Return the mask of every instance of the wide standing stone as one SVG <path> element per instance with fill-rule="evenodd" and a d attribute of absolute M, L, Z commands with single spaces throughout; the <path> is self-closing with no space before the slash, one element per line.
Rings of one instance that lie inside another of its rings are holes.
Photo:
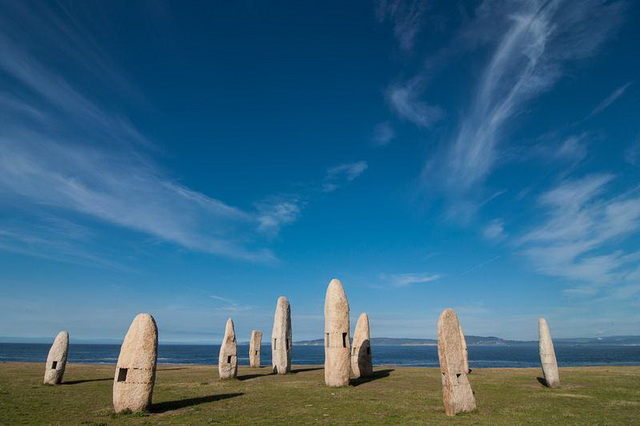
<path fill-rule="evenodd" d="M 558 387 L 560 384 L 559 374 L 556 356 L 548 325 L 545 318 L 539 318 L 539 347 L 542 370 L 547 386 L 551 388 Z"/>
<path fill-rule="evenodd" d="M 113 403 L 115 412 L 129 411 L 136 412 L 149 410 L 152 402 L 152 396 L 155 380 L 157 358 L 158 332 L 156 322 L 150 314 L 142 313 L 135 317 L 123 341 L 116 367 L 113 385 Z"/>
<path fill-rule="evenodd" d="M 460 412 L 468 412 L 476 409 L 476 401 L 468 379 L 465 367 L 465 344 L 458 318 L 454 310 L 445 308 L 440 317 L 438 323 L 438 354 L 442 377 L 443 399 L 446 415 L 454 415 Z"/>
<path fill-rule="evenodd" d="M 250 367 L 259 368 L 261 364 L 261 344 L 263 333 L 257 330 L 252 330 L 250 341 L 249 353 Z"/>
<path fill-rule="evenodd" d="M 288 374 L 291 370 L 292 333 L 290 305 L 287 297 L 279 297 L 277 303 L 274 319 L 271 344 L 272 344 L 272 368 L 274 373 L 281 374 Z"/>
<path fill-rule="evenodd" d="M 368 377 L 372 374 L 373 370 L 372 358 L 370 340 L 370 328 L 368 316 L 366 313 L 362 313 L 358 319 L 354 333 L 351 352 L 351 367 L 354 378 Z"/>
<path fill-rule="evenodd" d="M 340 386 L 347 386 L 349 383 L 350 365 L 350 333 L 349 304 L 341 282 L 337 279 L 332 279 L 327 289 L 325 303 L 325 362 L 324 369 L 326 385 L 335 387 Z"/>
<path fill-rule="evenodd" d="M 69 334 L 65 331 L 60 331 L 55 338 L 48 354 L 45 367 L 44 384 L 56 385 L 61 383 L 64 375 L 68 355 L 69 339 Z"/>
<path fill-rule="evenodd" d="M 237 377 L 237 343 L 235 333 L 234 324 L 231 318 L 229 318 L 226 323 L 224 336 L 219 353 L 219 375 L 220 379 L 229 379 Z"/>

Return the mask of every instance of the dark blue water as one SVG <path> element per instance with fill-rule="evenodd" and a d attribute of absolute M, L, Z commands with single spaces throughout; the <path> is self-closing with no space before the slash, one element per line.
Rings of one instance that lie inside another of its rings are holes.
<path fill-rule="evenodd" d="M 559 345 L 555 347 L 559 366 L 577 366 L 640 365 L 640 346 L 589 345 Z M 470 368 L 539 367 L 539 358 L 537 344 L 509 346 L 468 346 Z M 375 365 L 393 365 L 434 367 L 438 366 L 437 348 L 433 346 L 378 346 L 372 348 Z M 219 345 L 159 345 L 159 364 L 186 364 L 209 365 L 217 364 Z M 70 344 L 69 362 L 115 364 L 119 353 L 120 345 Z M 45 362 L 50 344 L 34 344 L 0 343 L 0 362 Z M 320 346 L 294 346 L 292 358 L 293 365 L 318 365 L 324 363 L 324 348 Z M 238 345 L 239 365 L 248 365 L 248 345 Z M 262 365 L 271 365 L 270 346 L 263 346 L 262 355 Z"/>

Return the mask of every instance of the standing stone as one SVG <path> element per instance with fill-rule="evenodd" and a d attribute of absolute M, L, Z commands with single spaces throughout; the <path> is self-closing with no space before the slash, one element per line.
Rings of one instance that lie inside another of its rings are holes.
<path fill-rule="evenodd" d="M 158 332 L 156 322 L 150 314 L 143 313 L 136 316 L 131 324 L 122 344 L 116 367 L 113 385 L 113 403 L 115 412 L 129 411 L 136 412 L 149 410 L 152 402 L 152 395 L 154 386 L 157 360 Z"/>
<path fill-rule="evenodd" d="M 64 375 L 68 355 L 69 339 L 69 334 L 65 331 L 60 331 L 57 335 L 49 351 L 45 367 L 44 384 L 56 385 L 61 383 Z"/>
<path fill-rule="evenodd" d="M 560 383 L 558 367 L 553 343 L 551 337 L 547 322 L 546 322 L 545 318 L 539 318 L 539 347 L 542 370 L 547 386 L 551 388 L 558 387 Z"/>
<path fill-rule="evenodd" d="M 231 318 L 229 318 L 226 323 L 224 336 L 219 353 L 219 375 L 220 379 L 231 379 L 237 377 L 237 345 L 235 333 L 234 324 Z"/>
<path fill-rule="evenodd" d="M 263 333 L 257 330 L 252 330 L 250 341 L 249 356 L 250 363 L 250 367 L 255 368 L 259 368 L 261 364 L 261 344 Z"/>
<path fill-rule="evenodd" d="M 443 400 L 446 414 L 451 416 L 461 412 L 468 412 L 476 409 L 476 401 L 465 371 L 464 350 L 465 344 L 457 316 L 454 310 L 445 308 L 440 317 L 438 323 L 438 355 L 442 376 Z"/>
<path fill-rule="evenodd" d="M 291 314 L 289 300 L 285 297 L 279 297 L 276 308 L 272 333 L 272 368 L 274 373 L 281 374 L 288 374 L 291 370 L 292 331 L 291 324 Z"/>
<path fill-rule="evenodd" d="M 327 289 L 325 303 L 325 363 L 324 367 L 325 379 L 325 384 L 332 387 L 345 386 L 349 385 L 350 363 L 350 333 L 349 304 L 341 282 L 337 279 L 332 279 Z"/>
<path fill-rule="evenodd" d="M 463 344 L 463 355 L 464 369 L 467 374 L 471 374 L 471 369 L 469 368 L 468 357 L 468 350 L 465 337 L 461 325 L 460 328 L 460 333 Z"/>
<path fill-rule="evenodd" d="M 367 377 L 371 376 L 373 369 L 370 339 L 370 329 L 368 316 L 366 313 L 362 313 L 358 319 L 355 329 L 352 345 L 351 358 L 351 367 L 354 378 Z"/>

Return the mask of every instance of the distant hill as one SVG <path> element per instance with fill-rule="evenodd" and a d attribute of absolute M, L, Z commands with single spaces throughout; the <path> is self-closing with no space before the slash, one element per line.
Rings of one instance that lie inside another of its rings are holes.
<path fill-rule="evenodd" d="M 640 336 L 605 336 L 607 337 L 587 338 L 562 338 L 554 339 L 555 344 L 560 345 L 640 345 Z M 472 346 L 503 346 L 526 345 L 537 344 L 537 341 L 531 341 L 509 340 L 491 336 L 474 336 L 470 335 L 466 337 L 467 345 Z M 398 338 L 371 338 L 371 344 L 381 346 L 437 346 L 437 340 L 433 339 Z M 303 346 L 320 346 L 324 345 L 324 339 L 315 339 L 295 342 L 296 345 Z"/>

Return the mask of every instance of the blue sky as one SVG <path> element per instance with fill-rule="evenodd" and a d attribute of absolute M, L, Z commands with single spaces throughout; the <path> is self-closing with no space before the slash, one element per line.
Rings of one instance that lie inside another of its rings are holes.
<path fill-rule="evenodd" d="M 421 2 L 391 0 L 372 2 L 170 2 L 0 2 L 0 337 L 47 337 L 64 328 L 76 339 L 120 339 L 137 312 L 152 312 L 158 323 L 162 342 L 218 342 L 227 317 L 233 317 L 238 334 L 248 339 L 251 328 L 270 332 L 277 296 L 286 295 L 291 302 L 295 340 L 322 336 L 324 293 L 331 278 L 341 278 L 349 298 L 354 321 L 363 310 L 369 314 L 373 337 L 434 337 L 438 314 L 446 307 L 456 308 L 466 333 L 532 340 L 537 334 L 537 317 L 546 316 L 555 337 L 637 334 L 640 327 L 640 128 L 637 118 L 640 98 L 639 5 L 629 1 L 539 1 Z"/>

